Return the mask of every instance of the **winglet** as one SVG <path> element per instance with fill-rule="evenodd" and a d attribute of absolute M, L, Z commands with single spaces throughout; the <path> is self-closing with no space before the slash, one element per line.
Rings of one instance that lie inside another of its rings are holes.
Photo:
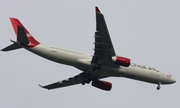
<path fill-rule="evenodd" d="M 40 84 L 38 85 L 42 88 L 44 87 Z"/>
<path fill-rule="evenodd" d="M 49 89 L 48 90 L 50 89 L 46 88 L 40 84 L 39 85 L 40 87 L 45 89 Z"/>
<path fill-rule="evenodd" d="M 96 6 L 95 8 L 96 12 L 101 13 L 98 7 Z"/>

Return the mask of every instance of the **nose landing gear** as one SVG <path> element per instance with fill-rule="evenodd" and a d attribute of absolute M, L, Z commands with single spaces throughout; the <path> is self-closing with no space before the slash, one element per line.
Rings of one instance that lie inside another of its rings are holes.
<path fill-rule="evenodd" d="M 161 82 L 159 82 L 157 88 L 158 91 L 161 87 L 160 88 Z"/>

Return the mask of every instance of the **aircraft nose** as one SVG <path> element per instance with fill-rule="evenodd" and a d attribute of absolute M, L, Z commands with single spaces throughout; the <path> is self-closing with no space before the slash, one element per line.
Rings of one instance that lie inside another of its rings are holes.
<path fill-rule="evenodd" d="M 170 84 L 175 83 L 177 81 L 171 76 L 173 75 L 167 74 L 166 76 L 168 80 L 166 81 Z"/>
<path fill-rule="evenodd" d="M 173 78 L 171 78 L 171 83 L 176 83 L 176 80 Z"/>

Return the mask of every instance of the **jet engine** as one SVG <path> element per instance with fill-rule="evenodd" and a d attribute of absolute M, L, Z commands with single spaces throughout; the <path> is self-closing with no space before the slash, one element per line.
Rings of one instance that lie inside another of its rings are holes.
<path fill-rule="evenodd" d="M 99 80 L 96 80 L 92 81 L 92 86 L 96 87 L 103 90 L 110 91 L 112 87 L 112 83 L 104 81 Z"/>
<path fill-rule="evenodd" d="M 112 61 L 122 66 L 128 67 L 130 64 L 130 59 L 128 58 L 117 56 L 113 56 L 112 59 Z"/>

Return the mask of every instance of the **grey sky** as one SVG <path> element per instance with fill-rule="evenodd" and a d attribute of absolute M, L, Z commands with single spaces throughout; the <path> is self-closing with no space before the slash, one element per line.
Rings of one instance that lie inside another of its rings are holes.
<path fill-rule="evenodd" d="M 101 11 L 105 16 L 106 22 L 117 54 L 123 56 L 130 58 L 132 62 L 140 64 L 154 67 L 158 69 L 163 70 L 173 75 L 177 82 L 171 85 L 163 85 L 160 91 L 156 90 L 157 85 L 142 82 L 123 78 L 107 78 L 103 80 L 113 82 L 113 89 L 109 92 L 103 91 L 99 89 L 95 88 L 90 85 L 77 85 L 48 91 L 39 87 L 38 84 L 44 85 L 68 78 L 81 72 L 75 68 L 55 63 L 47 60 L 29 52 L 23 49 L 13 51 L 5 53 L 0 51 L 1 68 L 0 69 L 0 108 L 69 108 L 73 107 L 78 108 L 93 108 L 97 107 L 110 108 L 110 107 L 117 108 L 133 108 L 131 107 L 140 108 L 144 107 L 149 108 L 156 107 L 166 108 L 170 107 L 174 108 L 178 108 L 180 97 L 179 95 L 180 87 L 178 79 L 180 79 L 179 67 L 180 63 L 180 29 L 180 20 L 179 10 L 180 0 L 127 0 L 101 1 L 93 0 L 89 1 L 77 0 L 55 0 L 57 1 L 31 0 L 27 1 L 21 0 L 0 0 L 0 11 L 1 15 L 0 20 L 0 48 L 3 48 L 12 43 L 8 39 L 15 39 L 15 35 L 8 17 L 14 17 L 18 18 L 36 39 L 42 43 L 83 52 L 93 54 L 93 47 L 95 27 L 95 6 L 98 6 Z"/>

